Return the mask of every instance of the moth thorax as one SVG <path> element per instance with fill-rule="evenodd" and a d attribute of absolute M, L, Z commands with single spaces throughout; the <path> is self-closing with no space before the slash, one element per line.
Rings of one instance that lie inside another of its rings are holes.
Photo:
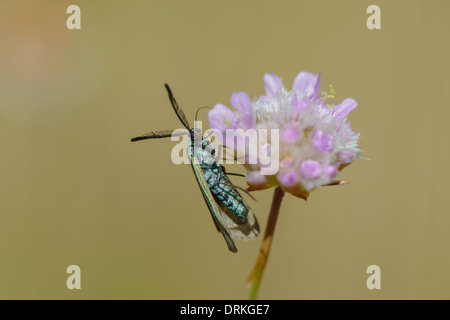
<path fill-rule="evenodd" d="M 191 135 L 191 139 L 195 141 L 195 144 L 201 144 L 202 138 L 202 132 L 200 128 L 193 128 L 190 133 Z"/>

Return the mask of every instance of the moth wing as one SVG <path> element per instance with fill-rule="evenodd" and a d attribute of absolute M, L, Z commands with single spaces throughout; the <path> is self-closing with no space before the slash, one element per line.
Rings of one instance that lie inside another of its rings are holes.
<path fill-rule="evenodd" d="M 233 239 L 242 240 L 253 240 L 259 235 L 260 231 L 259 224 L 254 213 L 250 208 L 245 221 L 236 216 L 232 211 L 221 202 L 217 201 L 222 219 L 226 228 Z"/>
<path fill-rule="evenodd" d="M 191 165 L 195 176 L 205 201 L 207 205 L 212 218 L 218 231 L 222 234 L 227 244 L 228 248 L 231 252 L 237 252 L 237 248 L 235 245 L 223 219 L 220 209 L 211 192 L 204 177 L 204 175 L 196 157 L 191 155 Z"/>

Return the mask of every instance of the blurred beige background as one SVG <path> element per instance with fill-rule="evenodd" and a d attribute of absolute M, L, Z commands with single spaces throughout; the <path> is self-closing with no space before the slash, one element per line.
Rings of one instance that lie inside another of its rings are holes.
<path fill-rule="evenodd" d="M 245 282 L 255 260 L 261 240 L 246 243 L 238 242 L 239 254 L 229 254 L 222 237 L 216 232 L 189 165 L 175 166 L 170 162 L 171 140 L 130 143 L 128 139 L 149 130 L 180 128 L 162 85 L 168 81 L 191 122 L 198 107 L 222 102 L 228 105 L 231 92 L 245 89 L 252 97 L 263 93 L 262 74 L 275 71 L 289 88 L 300 69 L 322 74 L 322 89 L 333 83 L 339 100 L 353 96 L 360 105 L 349 117 L 354 130 L 362 133 L 360 143 L 370 161 L 358 160 L 339 176 L 352 182 L 349 186 L 317 189 L 306 202 L 288 195 L 284 200 L 271 254 L 259 295 L 260 299 L 450 299 L 450 199 L 448 195 L 450 115 L 447 90 L 450 86 L 450 1 L 416 1 L 214 1 L 48 1 L 2 0 L 0 7 L 0 270 L 0 299 L 247 299 L 248 291 Z M 253 193 L 259 202 L 249 201 L 264 229 L 273 190 Z M 82 290 L 66 289 L 66 267 L 72 264 L 82 267 Z M 81 6 L 82 30 L 66 29 L 66 9 L 71 3 Z M 366 8 L 373 3 L 381 6 L 381 30 L 366 29 Z M 381 290 L 368 291 L 366 268 L 373 264 L 381 266 Z M 243 186 L 245 181 L 237 177 L 232 181 Z M 231 166 L 229 170 L 243 172 L 239 166 Z M 206 112 L 201 112 L 201 119 L 206 120 Z"/>

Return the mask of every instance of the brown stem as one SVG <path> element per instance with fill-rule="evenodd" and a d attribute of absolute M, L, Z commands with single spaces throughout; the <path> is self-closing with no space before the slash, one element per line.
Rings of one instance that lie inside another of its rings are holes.
<path fill-rule="evenodd" d="M 252 285 L 249 298 L 252 300 L 256 300 L 261 280 L 269 255 L 274 233 L 275 228 L 280 209 L 281 203 L 284 196 L 284 192 L 278 185 L 275 189 L 269 216 L 263 240 L 261 246 L 260 251 L 258 256 L 254 267 L 247 281 L 248 283 Z"/>

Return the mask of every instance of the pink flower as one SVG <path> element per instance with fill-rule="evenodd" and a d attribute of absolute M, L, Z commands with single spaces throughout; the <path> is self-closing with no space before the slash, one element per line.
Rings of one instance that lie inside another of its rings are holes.
<path fill-rule="evenodd" d="M 342 169 L 360 156 L 358 144 L 359 134 L 353 132 L 347 119 L 349 113 L 357 107 L 357 102 L 351 98 L 344 99 L 338 106 L 327 100 L 334 97 L 334 89 L 331 93 L 320 97 L 320 74 L 315 74 L 303 71 L 296 76 L 291 90 L 287 91 L 278 75 L 270 73 L 264 75 L 265 94 L 251 101 L 248 95 L 244 92 L 236 92 L 232 94 L 230 99 L 232 110 L 221 104 L 217 104 L 208 114 L 210 126 L 220 131 L 225 135 L 225 130 L 230 129 L 239 130 L 240 135 L 248 129 L 255 129 L 259 139 L 263 140 L 260 150 L 261 155 L 270 156 L 272 147 L 277 143 L 279 152 L 277 161 L 280 165 L 277 173 L 269 176 L 263 175 L 261 169 L 265 167 L 262 163 L 246 165 L 248 170 L 247 181 L 251 190 L 262 189 L 277 185 L 281 186 L 283 190 L 299 197 L 306 198 L 311 190 L 322 185 L 330 184 L 337 176 Z M 259 135 L 258 129 L 279 129 L 279 141 L 272 141 L 272 137 L 263 137 Z"/>

